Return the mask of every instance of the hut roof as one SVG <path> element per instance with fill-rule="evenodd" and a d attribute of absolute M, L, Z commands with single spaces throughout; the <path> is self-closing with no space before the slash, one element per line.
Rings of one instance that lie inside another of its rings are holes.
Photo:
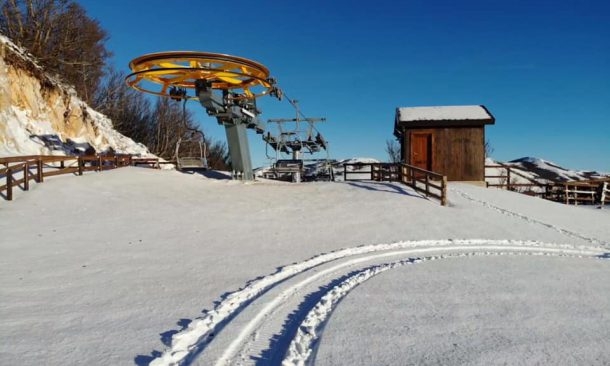
<path fill-rule="evenodd" d="M 478 126 L 495 123 L 495 119 L 484 105 L 466 105 L 464 106 L 437 106 L 415 107 L 400 107 L 396 109 L 395 126 L 395 135 L 400 135 L 402 128 L 422 128 L 445 127 Z"/>
<path fill-rule="evenodd" d="M 398 108 L 397 114 L 398 113 L 400 122 L 419 121 L 459 120 L 493 120 L 493 117 L 485 107 L 481 105 L 468 105 L 466 106 L 439 106 L 417 107 L 404 107 Z"/>

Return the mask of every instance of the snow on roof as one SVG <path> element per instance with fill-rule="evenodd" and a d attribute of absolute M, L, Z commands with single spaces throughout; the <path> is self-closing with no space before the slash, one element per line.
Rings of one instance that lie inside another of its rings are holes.
<path fill-rule="evenodd" d="M 429 121 L 452 120 L 493 120 L 493 117 L 485 107 L 481 105 L 468 105 L 464 106 L 438 106 L 416 107 L 399 107 L 397 110 L 397 120 L 401 122 L 416 121 Z"/>

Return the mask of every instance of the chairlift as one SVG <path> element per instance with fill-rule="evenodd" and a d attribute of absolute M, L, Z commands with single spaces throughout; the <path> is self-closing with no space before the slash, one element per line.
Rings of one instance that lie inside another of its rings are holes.
<path fill-rule="evenodd" d="M 274 170 L 279 173 L 294 173 L 303 171 L 303 160 L 299 159 L 280 159 L 275 162 L 274 166 Z"/>
<path fill-rule="evenodd" d="M 177 141 L 175 156 L 176 154 L 177 169 L 181 171 L 191 171 L 204 170 L 208 169 L 208 164 L 206 156 L 207 150 L 203 133 L 197 130 L 192 133 L 189 137 L 181 138 Z M 199 134 L 201 137 L 195 137 L 194 134 Z"/>

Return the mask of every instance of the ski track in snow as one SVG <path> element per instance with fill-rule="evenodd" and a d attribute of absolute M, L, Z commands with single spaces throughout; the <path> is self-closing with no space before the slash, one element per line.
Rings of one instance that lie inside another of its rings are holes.
<path fill-rule="evenodd" d="M 441 259 L 488 255 L 538 255 L 585 258 L 581 255 L 572 255 L 565 253 L 535 252 L 528 253 L 518 252 L 468 252 L 470 253 L 453 254 L 416 258 L 412 258 L 370 267 L 356 273 L 328 291 L 316 305 L 309 311 L 300 325 L 295 336 L 292 340 L 281 366 L 298 365 L 310 365 L 313 361 L 311 357 L 315 352 L 323 329 L 334 308 L 344 296 L 357 286 L 379 274 L 391 269 L 406 265 Z M 605 259 L 606 255 L 599 255 L 598 259 Z"/>
<path fill-rule="evenodd" d="M 215 309 L 192 321 L 187 328 L 172 337 L 171 346 L 149 365 L 183 365 L 198 361 L 219 365 L 252 364 L 264 354 L 276 353 L 273 361 L 264 364 L 279 364 L 283 359 L 277 359 L 279 350 L 270 350 L 269 342 L 275 339 L 278 346 L 285 347 L 287 358 L 282 364 L 305 364 L 316 343 L 315 331 L 323 326 L 334 305 L 354 287 L 381 272 L 417 261 L 412 257 L 423 257 L 427 260 L 442 258 L 489 254 L 546 254 L 560 256 L 582 257 L 607 259 L 608 249 L 603 247 L 546 243 L 535 241 L 474 239 L 470 240 L 447 240 L 408 241 L 389 244 L 367 245 L 343 249 L 313 257 L 307 260 L 280 268 L 277 272 L 249 282 L 243 288 L 228 295 L 221 300 Z M 209 353 L 213 341 L 224 336 L 227 346 Z M 398 260 L 388 261 L 389 257 L 403 256 Z M 277 319 L 285 321 L 277 330 Z M 324 288 L 318 295 L 312 295 L 320 287 Z"/>
<path fill-rule="evenodd" d="M 600 245 L 609 245 L 603 241 L 583 235 L 579 233 L 557 227 L 557 226 L 529 217 L 525 215 L 502 208 L 485 201 L 477 199 L 464 192 L 454 188 L 450 188 L 450 191 L 458 194 L 469 201 L 477 203 L 506 215 L 518 218 L 528 222 L 543 226 L 559 232 L 560 233 L 575 238 L 580 239 L 593 244 Z"/>

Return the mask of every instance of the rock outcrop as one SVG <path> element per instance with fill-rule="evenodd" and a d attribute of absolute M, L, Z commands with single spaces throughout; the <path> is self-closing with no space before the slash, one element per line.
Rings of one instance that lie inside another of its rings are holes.
<path fill-rule="evenodd" d="M 114 130 L 110 119 L 92 109 L 77 96 L 73 88 L 62 83 L 57 79 L 45 73 L 32 56 L 0 34 L 0 156 L 35 155 L 33 154 L 59 155 L 82 152 L 91 145 L 98 153 L 111 149 L 117 152 L 144 155 L 150 155 L 146 147 L 137 143 Z"/>

